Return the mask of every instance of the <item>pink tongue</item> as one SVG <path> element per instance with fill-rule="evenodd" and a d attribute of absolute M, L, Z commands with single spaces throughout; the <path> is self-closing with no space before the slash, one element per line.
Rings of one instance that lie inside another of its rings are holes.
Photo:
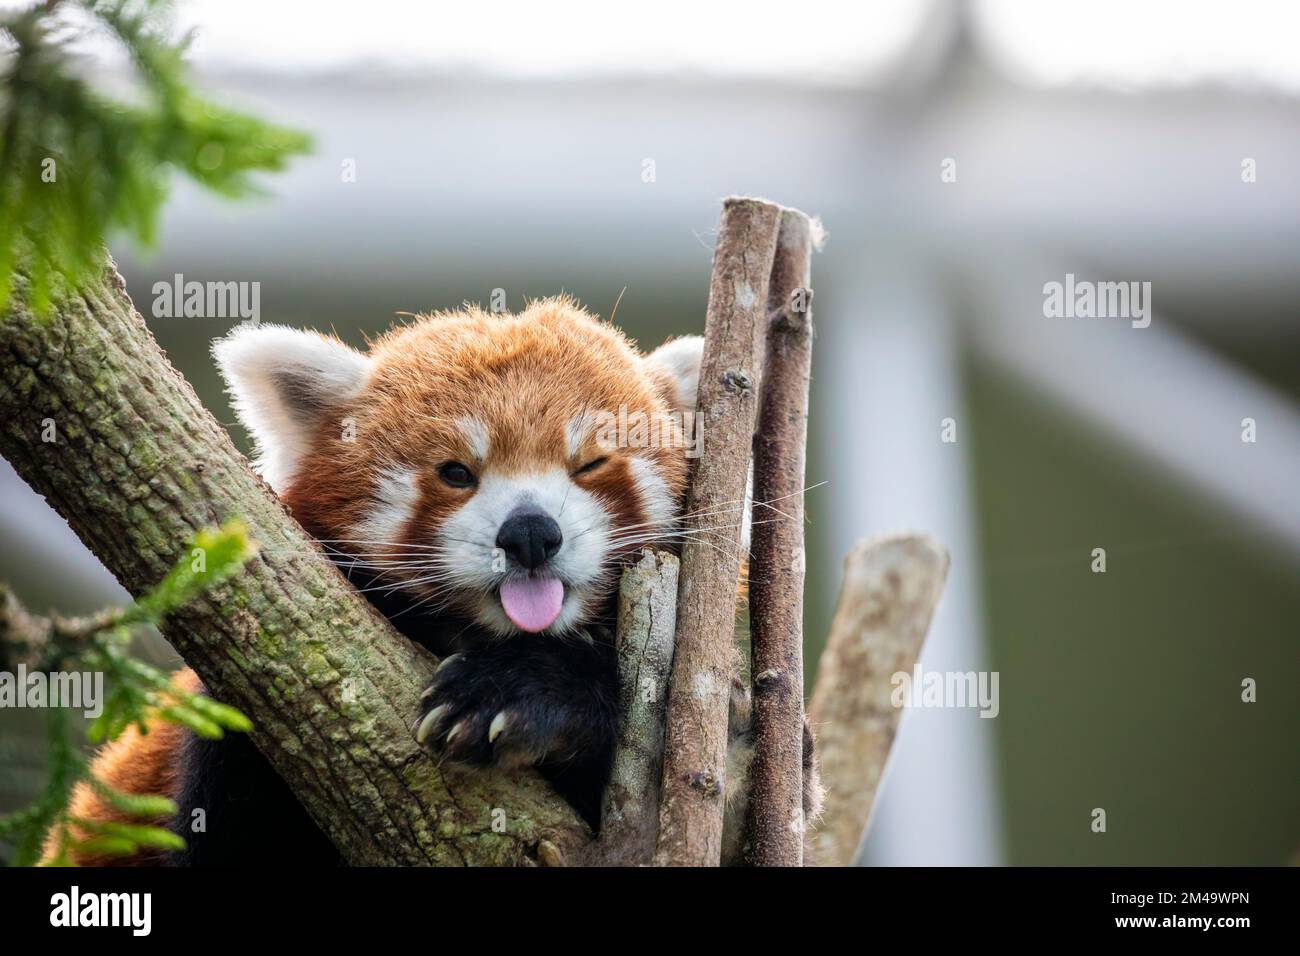
<path fill-rule="evenodd" d="M 553 623 L 560 614 L 565 588 L 560 580 L 552 578 L 518 578 L 508 580 L 501 585 L 500 596 L 504 611 L 513 623 L 524 631 L 535 633 L 543 631 Z"/>

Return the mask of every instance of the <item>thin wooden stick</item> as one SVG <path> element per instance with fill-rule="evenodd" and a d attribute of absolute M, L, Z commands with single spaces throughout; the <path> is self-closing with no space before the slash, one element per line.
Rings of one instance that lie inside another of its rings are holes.
<path fill-rule="evenodd" d="M 729 694 L 734 656 L 735 603 L 740 551 L 740 526 L 712 531 L 703 542 L 688 533 L 714 519 L 698 518 L 687 522 L 679 591 L 679 621 L 669 698 L 667 733 L 656 862 L 661 865 L 717 866 L 721 856 Z M 769 285 L 781 214 L 780 206 L 753 199 L 725 199 L 714 255 L 697 407 L 703 415 L 704 453 L 698 461 L 688 498 L 687 515 L 715 515 L 744 497 L 757 404 L 757 343 L 766 321 Z"/>
<path fill-rule="evenodd" d="M 802 866 L 804 833 L 802 764 L 803 716 L 802 630 L 804 563 L 803 495 L 812 337 L 810 280 L 815 226 L 807 215 L 788 208 L 782 214 L 769 298 L 769 313 L 757 435 L 754 440 L 754 514 L 750 576 L 751 644 L 755 752 L 751 767 L 745 859 L 750 866 Z M 780 515 L 764 509 L 765 501 L 780 501 Z"/>
<path fill-rule="evenodd" d="M 611 775 L 604 797 L 598 861 L 607 865 L 649 865 L 655 852 L 668 689 L 674 648 L 679 562 L 672 554 L 647 550 L 638 563 L 625 570 L 621 578 L 617 629 L 619 732 Z"/>
<path fill-rule="evenodd" d="M 824 814 L 812 839 L 812 851 L 819 865 L 851 865 L 864 832 L 902 711 L 891 703 L 892 675 L 913 670 L 944 585 L 949 561 L 945 548 L 927 536 L 908 534 L 861 541 L 846 557 L 840 595 L 827 646 L 821 660 L 809 712 L 817 735 L 822 780 L 826 787 Z"/>

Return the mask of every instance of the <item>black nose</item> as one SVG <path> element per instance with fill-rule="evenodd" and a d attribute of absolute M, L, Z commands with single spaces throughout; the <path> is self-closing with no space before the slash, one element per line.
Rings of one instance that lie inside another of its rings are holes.
<path fill-rule="evenodd" d="M 511 513 L 500 527 L 495 544 L 523 567 L 530 570 L 537 568 L 558 551 L 563 541 L 561 530 L 556 521 L 543 511 L 521 509 Z"/>

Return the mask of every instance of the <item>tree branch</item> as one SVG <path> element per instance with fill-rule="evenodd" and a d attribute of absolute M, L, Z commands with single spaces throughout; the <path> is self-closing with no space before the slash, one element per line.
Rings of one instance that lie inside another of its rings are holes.
<path fill-rule="evenodd" d="M 713 262 L 697 407 L 703 415 L 704 453 L 697 463 L 688 498 L 682 554 L 678 631 L 671 679 L 659 835 L 655 861 L 663 865 L 717 866 L 721 859 L 729 694 L 734 659 L 735 601 L 739 570 L 740 522 L 718 529 L 719 516 L 742 513 L 757 402 L 759 346 L 766 331 L 768 291 L 781 213 L 780 206 L 752 199 L 725 200 Z M 707 539 L 691 532 L 710 528 Z"/>
<path fill-rule="evenodd" d="M 902 712 L 891 703 L 892 675 L 913 670 L 944 585 L 949 562 L 945 549 L 928 536 L 907 534 L 863 540 L 846 556 L 841 591 L 827 646 L 821 657 L 810 713 L 817 735 L 822 780 L 826 788 L 824 813 L 812 841 L 814 855 L 821 865 L 851 865 L 870 813 Z"/>
<path fill-rule="evenodd" d="M 238 575 L 166 622 L 165 635 L 218 698 L 240 708 L 255 724 L 251 737 L 349 862 L 356 864 L 511 864 L 581 862 L 590 850 L 590 831 L 534 772 L 507 774 L 438 766 L 415 744 L 409 725 L 433 659 L 397 633 L 352 589 L 245 462 L 181 376 L 165 360 L 109 262 L 102 279 L 79 294 L 56 297 L 51 315 L 34 316 L 25 302 L 29 286 L 21 273 L 0 321 L 0 453 L 48 500 L 129 591 L 137 596 L 167 573 L 196 531 L 239 515 L 263 549 Z"/>
<path fill-rule="evenodd" d="M 750 772 L 746 849 L 746 862 L 763 866 L 801 866 L 803 861 L 803 663 L 804 507 L 805 455 L 812 348 L 811 297 L 811 261 L 815 224 L 798 210 L 784 209 L 782 213 L 771 286 L 758 427 L 754 437 L 754 504 L 750 577 L 751 648 L 755 750 Z"/>
<path fill-rule="evenodd" d="M 611 777 L 604 794 L 600 842 L 600 861 L 607 864 L 638 865 L 650 864 L 655 850 L 668 690 L 674 648 L 679 562 L 675 555 L 647 550 L 639 562 L 622 573 L 617 629 L 619 730 Z"/>
<path fill-rule="evenodd" d="M 38 668 L 46 659 L 52 648 L 52 622 L 47 618 L 33 614 L 24 607 L 6 584 L 0 581 L 0 672 L 15 672 L 20 665 L 29 668 Z"/>

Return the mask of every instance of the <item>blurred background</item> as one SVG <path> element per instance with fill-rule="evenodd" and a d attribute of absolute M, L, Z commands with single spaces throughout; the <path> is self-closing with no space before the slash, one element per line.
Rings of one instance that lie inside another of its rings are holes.
<path fill-rule="evenodd" d="M 603 3 L 461 5 L 193 0 L 178 7 L 178 25 L 196 29 L 191 57 L 204 88 L 224 101 L 313 134 L 316 151 L 266 183 L 266 198 L 234 205 L 181 184 L 172 197 L 156 250 L 113 246 L 128 288 L 171 360 L 245 449 L 206 349 L 237 320 L 150 317 L 155 281 L 259 281 L 262 321 L 334 330 L 358 346 L 399 314 L 486 300 L 500 287 L 509 307 L 565 290 L 605 317 L 621 294 L 616 320 L 648 350 L 669 335 L 701 331 L 720 198 L 757 194 L 822 216 L 830 239 L 814 263 L 816 341 L 808 484 L 809 546 L 806 665 L 811 687 L 847 550 L 862 536 L 901 529 L 926 530 L 948 545 L 953 569 L 921 662 L 927 670 L 998 670 L 1001 713 L 989 721 L 972 709 L 905 712 L 862 859 L 871 864 L 1280 864 L 1300 846 L 1300 292 L 1300 7 L 1289 3 L 889 1 L 858 10 L 837 0 L 711 5 L 666 0 L 625 10 Z M 3 465 L 0 474 L 0 573 L 35 610 L 87 611 L 126 597 L 56 515 Z M 1043 285 L 1066 278 L 1151 283 L 1152 320 L 1045 318 Z M 26 801 L 41 780 L 43 735 L 29 712 L 0 711 L 0 813 Z M 1093 548 L 1107 549 L 1107 573 L 1092 573 Z M 1107 833 L 1090 831 L 1095 807 L 1107 810 Z M 1257 681 L 1258 702 L 1242 703 L 1244 679 Z M 1242 441 L 1245 418 L 1256 422 L 1256 441 Z M 121 65 L 100 58 L 105 84 Z"/>

